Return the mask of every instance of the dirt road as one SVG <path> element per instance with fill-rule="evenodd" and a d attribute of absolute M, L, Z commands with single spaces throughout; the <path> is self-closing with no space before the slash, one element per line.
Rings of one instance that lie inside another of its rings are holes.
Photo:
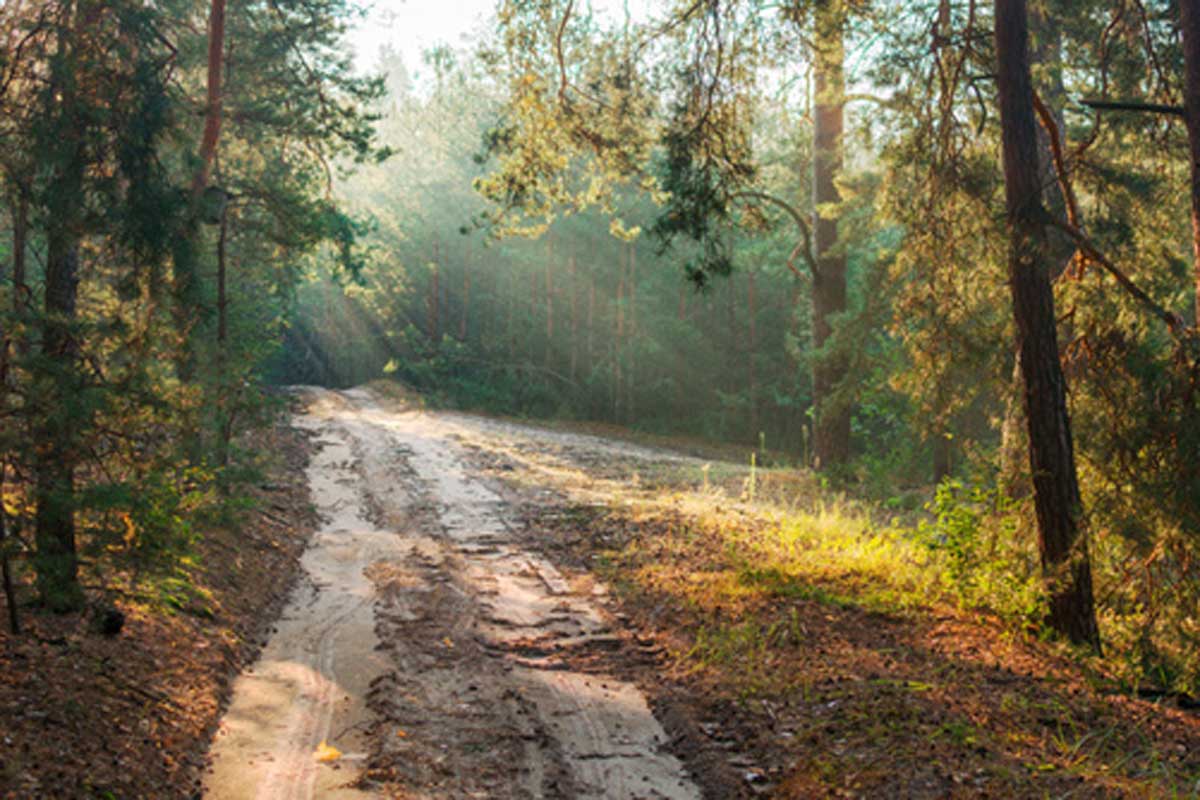
<path fill-rule="evenodd" d="M 308 390 L 309 412 L 297 423 L 316 432 L 320 449 L 308 468 L 314 499 L 326 521 L 303 560 L 306 573 L 258 663 L 237 681 L 234 697 L 214 744 L 205 795 L 212 800 L 373 797 L 395 792 L 413 798 L 664 798 L 688 800 L 702 796 L 678 760 L 664 749 L 666 735 L 636 686 L 594 669 L 575 668 L 588 654 L 627 646 L 628 639 L 603 610 L 604 587 L 591 580 L 568 580 L 544 558 L 522 547 L 510 528 L 511 508 L 471 465 L 479 447 L 556 453 L 557 485 L 587 485 L 587 464 L 612 458 L 669 462 L 678 456 L 588 437 L 511 425 L 460 415 L 386 409 L 368 392 Z M 342 753 L 336 760 L 320 761 L 316 753 L 323 741 Z"/>

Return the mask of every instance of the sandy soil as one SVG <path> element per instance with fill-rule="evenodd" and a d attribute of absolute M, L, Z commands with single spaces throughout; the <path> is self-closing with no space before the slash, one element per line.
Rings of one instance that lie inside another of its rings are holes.
<path fill-rule="evenodd" d="M 700 790 L 665 746 L 667 736 L 635 684 L 587 666 L 587 654 L 626 647 L 629 638 L 602 608 L 607 589 L 593 581 L 567 581 L 549 561 L 523 547 L 510 527 L 512 509 L 473 469 L 464 440 L 487 438 L 495 446 L 569 452 L 585 461 L 612 458 L 669 461 L 680 457 L 581 435 L 551 432 L 457 415 L 384 409 L 369 392 L 308 390 L 309 412 L 298 424 L 318 432 L 321 449 L 308 468 L 314 499 L 325 522 L 302 561 L 308 577 L 296 590 L 259 663 L 242 675 L 212 751 L 214 767 L 205 784 L 208 798 L 347 798 L 392 795 L 419 798 L 700 798 Z M 343 753 L 337 761 L 320 762 L 315 753 L 323 739 Z"/>

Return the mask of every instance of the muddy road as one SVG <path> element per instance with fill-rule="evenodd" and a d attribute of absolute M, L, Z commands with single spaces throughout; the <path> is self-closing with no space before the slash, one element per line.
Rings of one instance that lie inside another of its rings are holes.
<path fill-rule="evenodd" d="M 589 665 L 588 653 L 629 652 L 630 636 L 604 609 L 605 587 L 590 578 L 567 577 L 515 536 L 511 503 L 479 471 L 480 453 L 537 453 L 547 488 L 540 491 L 586 493 L 612 462 L 665 464 L 684 457 L 587 436 L 554 432 L 462 415 L 393 409 L 366 391 L 304 390 L 310 403 L 297 424 L 314 432 L 319 449 L 308 468 L 313 497 L 324 522 L 303 560 L 305 574 L 259 660 L 235 685 L 233 699 L 214 742 L 204 795 L 211 800 L 401 797 L 424 798 L 658 798 L 698 800 L 702 793 L 679 760 L 666 749 L 667 737 L 637 685 Z M 337 749 L 338 758 L 317 758 L 322 743 Z"/>

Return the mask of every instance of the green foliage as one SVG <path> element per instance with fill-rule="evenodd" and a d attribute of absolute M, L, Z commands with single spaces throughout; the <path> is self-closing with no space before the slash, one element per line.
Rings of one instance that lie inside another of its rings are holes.
<path fill-rule="evenodd" d="M 31 566 L 40 592 L 61 582 L 62 598 L 46 598 L 52 606 L 74 611 L 83 601 L 82 584 L 100 593 L 125 584 L 177 577 L 201 526 L 238 503 L 238 481 L 251 477 L 254 454 L 243 445 L 246 430 L 271 423 L 278 406 L 264 395 L 256 370 L 273 351 L 305 259 L 321 258 L 352 276 L 364 262 L 356 244 L 367 229 L 329 198 L 332 162 L 376 162 L 388 153 L 375 144 L 371 105 L 382 90 L 381 80 L 353 75 L 340 41 L 354 10 L 345 0 L 281 0 L 266 6 L 244 6 L 228 16 L 220 147 L 201 197 L 228 200 L 208 207 L 192 198 L 209 50 L 205 25 L 195 23 L 207 4 L 80 3 L 8 4 L 0 8 L 0 131 L 6 146 L 0 158 L 4 224 L 27 211 L 24 247 L 19 254 L 5 242 L 4 261 L 24 262 L 24 286 L 0 288 L 0 484 L 7 531 L 16 535 L 3 549 L 33 543 Z M 226 283 L 217 286 L 218 260 Z"/>
<path fill-rule="evenodd" d="M 1044 619 L 1045 606 L 1036 553 L 1027 533 L 1028 525 L 1022 523 L 1022 509 L 1004 494 L 988 485 L 966 484 L 956 479 L 945 479 L 937 488 L 934 498 L 926 507 L 935 519 L 920 522 L 916 531 L 920 541 L 944 564 L 944 582 L 965 606 L 990 610 L 1009 620 L 1039 626 Z"/>

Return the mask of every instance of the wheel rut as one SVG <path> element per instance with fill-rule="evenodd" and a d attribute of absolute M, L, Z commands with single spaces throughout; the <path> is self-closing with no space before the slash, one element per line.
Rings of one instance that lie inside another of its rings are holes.
<path fill-rule="evenodd" d="M 666 736 L 637 687 L 610 675 L 577 668 L 577 654 L 621 646 L 622 641 L 593 595 L 578 593 L 549 561 L 521 547 L 507 523 L 511 510 L 468 466 L 453 418 L 419 411 L 387 412 L 365 391 L 311 391 L 310 412 L 300 423 L 319 431 L 324 445 L 308 470 L 316 502 L 327 520 L 303 562 L 309 578 L 298 590 L 258 664 L 241 679 L 213 750 L 213 771 L 205 787 L 209 798 L 358 798 L 395 793 L 414 798 L 541 798 L 698 800 L 701 794 L 677 759 L 665 750 Z M 323 738 L 347 755 L 337 762 L 320 764 L 313 753 Z"/>

